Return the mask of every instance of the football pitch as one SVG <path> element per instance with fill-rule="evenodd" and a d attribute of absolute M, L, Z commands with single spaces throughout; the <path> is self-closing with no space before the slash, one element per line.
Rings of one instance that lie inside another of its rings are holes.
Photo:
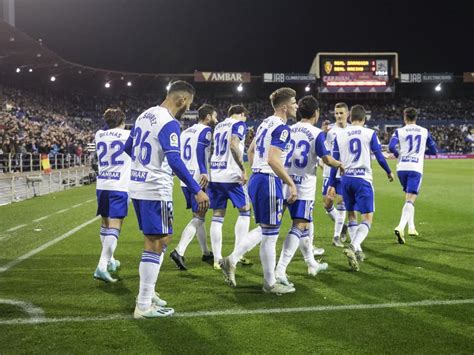
<path fill-rule="evenodd" d="M 175 316 L 164 319 L 134 320 L 132 315 L 138 290 L 138 270 L 143 244 L 132 205 L 123 227 L 115 256 L 123 264 L 117 275 L 122 279 L 115 284 L 106 284 L 92 278 L 100 255 L 99 220 L 95 218 L 95 184 L 0 207 L 0 353 L 299 353 L 457 353 L 473 354 L 474 347 L 474 161 L 429 161 L 425 161 L 425 172 L 420 196 L 417 202 L 415 219 L 419 237 L 407 237 L 406 245 L 398 245 L 392 229 L 398 224 L 404 199 L 398 180 L 389 183 L 380 167 L 374 165 L 376 208 L 372 229 L 363 246 L 367 258 L 358 273 L 350 272 L 342 250 L 331 246 L 333 224 L 325 214 L 320 193 L 322 179 L 319 175 L 314 213 L 316 244 L 326 249 L 323 260 L 329 263 L 329 270 L 310 278 L 299 250 L 288 269 L 289 278 L 295 283 L 296 293 L 279 297 L 262 293 L 262 273 L 257 248 L 247 255 L 254 265 L 239 267 L 237 271 L 238 288 L 232 289 L 225 284 L 221 273 L 202 261 L 197 240 L 193 240 L 186 253 L 187 271 L 179 271 L 169 257 L 191 215 L 186 209 L 179 184 L 175 182 L 174 207 L 174 239 L 168 250 L 157 284 L 158 293 L 176 310 Z M 233 229 L 238 213 L 229 205 L 223 228 L 223 254 L 228 256 L 234 245 Z M 290 225 L 289 217 L 285 215 L 279 238 L 277 256 Z M 209 235 L 210 211 L 206 227 Z"/>

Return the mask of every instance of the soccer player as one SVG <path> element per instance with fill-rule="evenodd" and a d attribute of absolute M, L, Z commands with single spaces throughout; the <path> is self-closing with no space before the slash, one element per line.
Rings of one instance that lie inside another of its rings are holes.
<path fill-rule="evenodd" d="M 115 271 L 121 266 L 119 260 L 114 259 L 113 255 L 116 248 L 123 220 L 128 214 L 128 187 L 130 179 L 130 158 L 124 151 L 125 144 L 131 132 L 125 129 L 125 114 L 119 109 L 108 108 L 103 116 L 108 129 L 98 131 L 95 136 L 96 151 L 98 155 L 98 167 L 97 188 L 96 192 L 98 204 L 97 215 L 101 215 L 102 219 L 100 234 L 102 249 L 98 265 L 93 275 L 95 279 L 113 283 L 118 281 L 109 274 Z"/>
<path fill-rule="evenodd" d="M 247 182 L 248 178 L 243 161 L 244 145 L 247 128 L 245 123 L 248 113 L 244 106 L 234 105 L 228 109 L 228 118 L 218 124 L 215 128 L 213 137 L 214 141 L 214 149 L 210 164 L 210 180 L 208 191 L 210 201 L 210 207 L 213 211 L 213 216 L 210 228 L 211 243 L 214 256 L 214 269 L 220 269 L 219 262 L 222 258 L 222 229 L 228 201 L 230 199 L 234 206 L 239 209 L 239 216 L 234 227 L 235 239 L 235 246 L 248 234 L 250 222 L 250 201 L 247 190 Z M 246 264 L 250 262 L 242 257 L 239 261 Z"/>
<path fill-rule="evenodd" d="M 204 104 L 198 110 L 198 122 L 181 133 L 181 156 L 187 168 L 201 188 L 206 189 L 209 181 L 207 166 L 212 135 L 211 127 L 217 125 L 217 111 L 212 105 Z M 212 252 L 209 252 L 205 227 L 205 217 L 206 211 L 199 211 L 199 207 L 195 199 L 191 190 L 181 181 L 181 186 L 187 205 L 187 209 L 192 209 L 193 217 L 182 232 L 181 238 L 175 250 L 171 252 L 170 256 L 180 270 L 187 270 L 184 261 L 184 254 L 187 247 L 197 233 L 202 253 L 202 260 L 206 262 L 213 260 Z"/>
<path fill-rule="evenodd" d="M 347 225 L 344 223 L 346 218 L 346 209 L 342 197 L 340 178 L 340 174 L 338 170 L 335 182 L 335 195 L 328 195 L 328 183 L 330 175 L 331 167 L 325 164 L 323 171 L 323 184 L 322 191 L 324 207 L 329 217 L 334 223 L 334 235 L 332 245 L 336 247 L 344 247 L 343 240 L 344 242 L 347 231 Z M 331 153 L 333 153 L 334 141 L 337 133 L 345 129 L 348 125 L 347 120 L 349 114 L 349 110 L 347 104 L 343 102 L 335 103 L 334 112 L 336 123 L 330 128 L 326 134 L 326 142 L 330 149 Z M 336 209 L 334 206 L 334 202 L 336 202 Z"/>
<path fill-rule="evenodd" d="M 276 243 L 281 223 L 283 207 L 283 200 L 282 181 L 288 185 L 288 191 L 287 200 L 289 204 L 295 202 L 297 195 L 297 190 L 295 184 L 288 174 L 284 166 L 286 144 L 290 142 L 290 129 L 286 124 L 288 117 L 295 117 L 298 106 L 296 100 L 296 92 L 290 88 L 280 88 L 272 93 L 270 97 L 271 103 L 274 109 L 274 115 L 267 118 L 259 125 L 256 135 L 249 148 L 249 159 L 252 164 L 253 174 L 249 181 L 249 193 L 255 213 L 255 221 L 261 226 L 254 229 L 243 239 L 239 243 L 231 254 L 222 260 L 220 264 L 226 280 L 232 288 L 236 286 L 235 275 L 235 268 L 240 257 L 261 242 L 260 249 L 260 257 L 264 274 L 263 291 L 267 293 L 282 294 L 295 292 L 295 288 L 277 281 L 275 276 L 276 256 Z"/>
<path fill-rule="evenodd" d="M 191 105 L 196 91 L 189 83 L 182 81 L 176 81 L 170 85 L 166 98 L 161 105 L 149 108 L 137 118 L 126 148 L 131 154 L 131 170 L 130 193 L 137 216 L 139 227 L 144 236 L 144 249 L 139 267 L 140 286 L 133 318 L 151 318 L 167 316 L 174 314 L 174 309 L 164 307 L 164 302 L 158 298 L 155 292 L 155 287 L 166 249 L 170 242 L 173 231 L 173 204 L 172 200 L 173 184 L 173 173 L 190 189 L 198 205 L 198 211 L 203 212 L 209 207 L 209 198 L 186 168 L 180 156 L 180 126 L 178 121 Z"/>
<path fill-rule="evenodd" d="M 301 118 L 299 122 L 291 126 L 291 138 L 285 162 L 288 173 L 297 187 L 297 200 L 287 206 L 292 220 L 292 226 L 285 240 L 278 264 L 275 272 L 277 281 L 286 285 L 294 286 L 287 278 L 286 271 L 287 267 L 299 246 L 308 267 L 308 274 L 314 276 L 319 272 L 327 269 L 327 263 L 318 263 L 314 258 L 312 242 L 309 237 L 309 226 L 312 221 L 313 208 L 316 190 L 316 170 L 319 156 L 329 166 L 343 169 L 341 162 L 334 160 L 330 155 L 325 143 L 326 138 L 323 132 L 315 126 L 319 118 L 320 109 L 318 101 L 312 96 L 306 96 L 298 101 L 298 108 Z"/>
<path fill-rule="evenodd" d="M 372 183 L 371 152 L 374 154 L 379 164 L 385 171 L 390 182 L 393 182 L 393 175 L 382 153 L 381 146 L 375 131 L 364 127 L 365 119 L 365 109 L 360 105 L 356 105 L 351 108 L 350 115 L 352 125 L 337 133 L 334 143 L 334 158 L 341 160 L 345 170 L 344 174 L 341 178 L 341 187 L 344 202 L 348 212 L 349 226 L 351 238 L 351 244 L 343 250 L 348 260 L 351 271 L 359 271 L 359 262 L 363 261 L 365 256 L 362 250 L 361 245 L 369 233 L 373 218 L 374 206 L 374 193 Z M 336 169 L 332 168 L 328 184 L 333 194 L 335 189 Z M 357 226 L 357 219 L 356 210 L 360 212 L 362 220 L 361 224 Z"/>
<path fill-rule="evenodd" d="M 437 154 L 436 144 L 427 129 L 421 127 L 416 124 L 417 112 L 415 108 L 409 107 L 403 110 L 405 126 L 401 128 L 396 129 L 389 143 L 389 150 L 398 158 L 397 173 L 399 179 L 405 193 L 405 202 L 399 224 L 394 230 L 399 244 L 405 244 L 404 231 L 408 222 L 408 235 L 413 236 L 418 236 L 415 226 L 414 219 L 415 209 L 414 205 L 421 186 L 425 151 L 428 147 L 428 154 L 433 155 Z M 398 144 L 399 150 L 396 149 Z"/>

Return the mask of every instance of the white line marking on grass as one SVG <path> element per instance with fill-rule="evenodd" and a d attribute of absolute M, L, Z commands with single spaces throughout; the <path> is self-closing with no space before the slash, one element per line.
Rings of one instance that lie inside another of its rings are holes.
<path fill-rule="evenodd" d="M 50 217 L 50 215 L 46 215 L 48 216 L 41 217 L 37 219 L 33 220 L 33 222 L 39 222 L 46 219 Z"/>
<path fill-rule="evenodd" d="M 171 317 L 186 318 L 202 317 L 225 316 L 240 316 L 245 315 L 268 314 L 300 313 L 303 312 L 322 312 L 348 310 L 364 310 L 377 309 L 398 308 L 415 307 L 438 306 L 460 305 L 465 304 L 474 304 L 474 299 L 462 299 L 458 300 L 426 300 L 413 302 L 397 303 L 369 304 L 336 305 L 292 308 L 256 309 L 250 310 L 236 309 L 232 309 L 220 311 L 205 311 L 177 313 Z M 133 320 L 132 314 L 116 314 L 112 315 L 99 317 L 75 317 L 53 318 L 44 318 L 43 320 L 25 319 L 18 319 L 0 320 L 0 325 L 16 325 L 40 323 L 51 323 L 104 321 L 119 320 Z"/>
<path fill-rule="evenodd" d="M 30 317 L 29 321 L 36 322 L 43 322 L 47 320 L 44 316 L 44 311 L 40 308 L 29 303 L 16 300 L 12 299 L 1 299 L 0 297 L 0 304 L 7 304 L 17 306 L 21 308 L 27 313 L 28 313 Z"/>
<path fill-rule="evenodd" d="M 7 230 L 6 232 L 11 232 L 19 229 L 27 225 L 28 224 L 23 224 L 16 226 Z"/>
<path fill-rule="evenodd" d="M 85 203 L 89 203 L 97 200 L 95 199 L 89 199 L 91 200 L 86 200 Z"/>
<path fill-rule="evenodd" d="M 0 268 L 0 273 L 4 272 L 8 270 L 19 263 L 31 257 L 53 245 L 67 238 L 88 225 L 94 222 L 100 218 L 100 216 L 98 216 L 78 226 L 58 237 L 50 241 L 31 251 L 17 258 Z"/>
<path fill-rule="evenodd" d="M 70 209 L 62 209 L 64 210 L 57 211 L 56 214 L 60 214 L 65 212 L 69 210 Z"/>
<path fill-rule="evenodd" d="M 79 207 L 84 203 L 80 203 L 78 204 L 74 205 L 70 208 L 75 208 Z"/>

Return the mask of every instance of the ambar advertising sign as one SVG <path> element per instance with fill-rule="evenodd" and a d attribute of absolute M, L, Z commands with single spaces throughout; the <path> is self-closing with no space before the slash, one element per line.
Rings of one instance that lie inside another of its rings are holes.
<path fill-rule="evenodd" d="M 194 81 L 199 82 L 230 82 L 245 83 L 251 81 L 251 74 L 247 72 L 208 72 L 194 71 Z"/>

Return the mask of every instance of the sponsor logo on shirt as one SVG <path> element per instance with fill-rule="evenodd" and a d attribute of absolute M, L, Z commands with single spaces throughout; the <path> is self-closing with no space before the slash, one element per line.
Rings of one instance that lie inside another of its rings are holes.
<path fill-rule="evenodd" d="M 103 171 L 99 173 L 98 179 L 111 180 L 120 180 L 120 176 L 121 176 L 120 172 L 113 172 Z"/>
<path fill-rule="evenodd" d="M 148 172 L 131 169 L 131 180 L 134 181 L 141 182 L 145 182 L 147 177 Z"/>
<path fill-rule="evenodd" d="M 363 168 L 350 168 L 345 170 L 345 176 L 361 176 L 365 175 L 365 169 Z"/>
<path fill-rule="evenodd" d="M 417 163 L 419 162 L 419 158 L 415 157 L 407 156 L 403 156 L 405 157 L 402 157 L 400 161 L 402 162 Z"/>
<path fill-rule="evenodd" d="M 227 162 L 225 161 L 220 162 L 216 161 L 211 161 L 211 169 L 215 169 L 213 170 L 220 169 L 226 169 L 227 167 Z"/>
<path fill-rule="evenodd" d="M 303 178 L 303 176 L 293 175 L 291 175 L 291 177 L 295 184 L 299 185 L 302 184 Z"/>
<path fill-rule="evenodd" d="M 172 133 L 170 136 L 170 146 L 174 147 L 178 147 L 179 145 L 178 135 L 176 133 Z"/>

